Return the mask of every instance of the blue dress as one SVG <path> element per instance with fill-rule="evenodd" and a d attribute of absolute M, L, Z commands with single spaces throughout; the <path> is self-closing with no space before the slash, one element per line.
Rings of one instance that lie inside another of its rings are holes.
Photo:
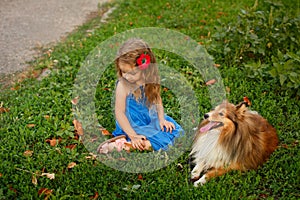
<path fill-rule="evenodd" d="M 169 145 L 173 145 L 175 138 L 181 136 L 184 132 L 180 125 L 172 118 L 166 115 L 165 116 L 165 120 L 172 122 L 176 126 L 172 133 L 161 130 L 159 123 L 158 115 L 155 106 L 148 108 L 146 104 L 146 100 L 143 89 L 141 86 L 142 97 L 137 101 L 135 97 L 131 92 L 126 98 L 126 115 L 132 127 L 138 135 L 144 135 L 150 142 L 154 151 L 162 149 L 167 150 Z M 128 142 L 130 139 L 127 135 L 121 128 L 118 122 L 116 120 L 116 130 L 111 133 L 115 136 L 126 135 Z"/>

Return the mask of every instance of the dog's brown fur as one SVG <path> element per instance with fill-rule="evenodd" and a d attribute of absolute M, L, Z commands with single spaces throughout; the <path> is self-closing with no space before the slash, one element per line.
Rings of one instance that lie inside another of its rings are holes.
<path fill-rule="evenodd" d="M 206 119 L 201 122 L 197 131 L 193 144 L 191 154 L 194 159 L 195 166 L 192 172 L 192 179 L 197 179 L 202 171 L 207 172 L 193 185 L 203 184 L 211 178 L 222 175 L 231 170 L 239 170 L 244 171 L 250 169 L 256 169 L 265 162 L 273 151 L 277 148 L 278 142 L 278 137 L 275 128 L 270 125 L 264 118 L 255 112 L 247 109 L 246 103 L 242 103 L 236 106 L 225 101 L 212 111 L 205 115 Z M 214 123 L 216 127 L 209 127 Z"/>

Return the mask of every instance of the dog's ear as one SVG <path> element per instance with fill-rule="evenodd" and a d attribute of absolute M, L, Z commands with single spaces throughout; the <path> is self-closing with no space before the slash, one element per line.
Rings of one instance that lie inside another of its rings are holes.
<path fill-rule="evenodd" d="M 236 110 L 243 109 L 245 109 L 247 107 L 247 103 L 246 102 L 242 102 L 235 106 L 236 108 Z"/>
<path fill-rule="evenodd" d="M 236 112 L 238 116 L 238 119 L 240 115 L 241 116 L 248 110 L 247 106 L 247 102 L 242 102 L 236 106 Z"/>

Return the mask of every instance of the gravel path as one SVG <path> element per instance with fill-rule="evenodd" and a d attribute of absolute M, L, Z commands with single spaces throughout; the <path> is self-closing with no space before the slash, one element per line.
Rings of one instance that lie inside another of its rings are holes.
<path fill-rule="evenodd" d="M 107 0 L 0 0 L 0 75 L 7 75 L 26 69 L 26 61 L 29 61 L 33 59 L 36 53 L 34 48 L 43 46 L 53 42 L 59 41 L 61 37 L 66 36 L 67 33 L 72 31 L 77 26 L 82 24 L 90 13 L 98 10 L 98 4 L 99 4 L 109 1 Z"/>

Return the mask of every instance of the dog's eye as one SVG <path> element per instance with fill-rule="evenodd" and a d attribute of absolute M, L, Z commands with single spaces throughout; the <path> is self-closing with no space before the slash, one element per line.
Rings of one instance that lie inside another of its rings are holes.
<path fill-rule="evenodd" d="M 224 116 L 224 114 L 223 113 L 219 113 L 220 116 Z"/>

